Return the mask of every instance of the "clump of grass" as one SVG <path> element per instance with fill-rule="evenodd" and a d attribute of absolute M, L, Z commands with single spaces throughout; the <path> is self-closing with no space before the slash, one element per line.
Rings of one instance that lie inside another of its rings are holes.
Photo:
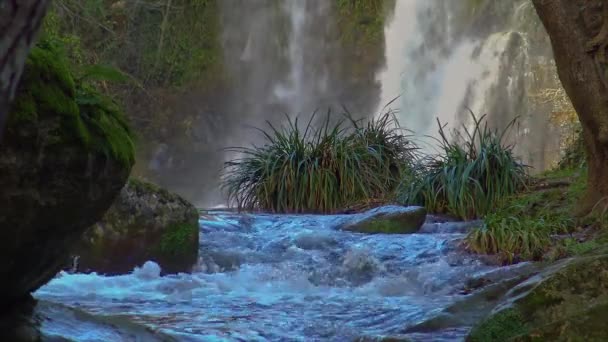
<path fill-rule="evenodd" d="M 546 174 L 543 183 L 554 182 L 568 176 L 568 179 L 574 178 L 568 186 L 558 184 L 552 187 L 536 189 L 510 196 L 501 201 L 494 212 L 485 216 L 481 226 L 472 230 L 465 239 L 466 247 L 472 252 L 482 254 L 498 255 L 503 263 L 507 264 L 527 260 L 539 260 L 556 242 L 552 235 L 570 233 L 580 224 L 574 217 L 573 213 L 577 200 L 584 194 L 584 176 L 572 169 L 566 173 L 563 169 L 551 174 Z"/>
<path fill-rule="evenodd" d="M 423 161 L 418 168 L 418 177 L 408 179 L 401 192 L 400 201 L 406 204 L 425 205 L 430 212 L 450 214 L 465 220 L 481 217 L 493 211 L 500 200 L 515 193 L 525 187 L 528 176 L 527 167 L 517 160 L 513 153 L 513 146 L 504 144 L 504 137 L 515 121 L 501 132 L 488 128 L 484 115 L 478 119 L 471 111 L 474 125 L 471 132 L 464 124 L 461 131 L 457 131 L 454 139 L 448 139 L 445 128 L 439 121 L 440 151 L 438 156 Z"/>
<path fill-rule="evenodd" d="M 279 213 L 334 213 L 351 204 L 371 199 L 390 196 L 398 185 L 403 174 L 407 173 L 415 157 L 416 146 L 398 125 L 393 112 L 390 111 L 368 122 L 353 119 L 350 114 L 345 113 L 345 118 L 334 124 L 330 123 L 330 112 L 321 127 L 314 127 L 314 114 L 302 130 L 297 119 L 293 120 L 288 118 L 286 127 L 277 128 L 269 123 L 269 131 L 260 130 L 267 142 L 263 145 L 250 148 L 237 148 L 232 150 L 241 154 L 240 158 L 227 162 L 223 182 L 230 203 L 237 205 L 239 209 L 254 210 L 258 209 Z"/>

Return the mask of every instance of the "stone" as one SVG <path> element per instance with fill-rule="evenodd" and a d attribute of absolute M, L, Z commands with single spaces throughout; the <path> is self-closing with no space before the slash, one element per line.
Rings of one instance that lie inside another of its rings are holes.
<path fill-rule="evenodd" d="M 50 44 L 41 41 L 31 50 L 0 144 L 0 259 L 0 273 L 3 279 L 0 285 L 0 311 L 5 311 L 26 301 L 31 293 L 50 280 L 63 268 L 71 247 L 78 242 L 85 230 L 101 218 L 125 184 L 133 163 L 134 150 L 129 129 L 117 107 L 90 88 L 84 88 L 73 79 L 62 53 Z"/>
<path fill-rule="evenodd" d="M 425 221 L 426 215 L 426 209 L 422 207 L 409 207 L 392 205 L 375 208 L 360 214 L 353 215 L 354 218 L 339 228 L 343 230 L 361 233 L 376 234 L 408 234 L 415 233 L 421 228 Z"/>
<path fill-rule="evenodd" d="M 608 313 L 608 253 L 604 251 L 593 255 L 589 255 L 559 262 L 544 271 L 512 289 L 489 317 L 475 327 L 468 336 L 467 341 L 605 341 L 608 334 L 608 327 L 605 323 L 605 318 Z"/>
<path fill-rule="evenodd" d="M 88 230 L 81 243 L 72 253 L 75 258 L 76 270 L 80 272 L 95 272 L 108 275 L 125 274 L 142 265 L 147 261 L 153 261 L 160 265 L 163 274 L 183 272 L 189 272 L 198 260 L 199 237 L 198 210 L 183 198 L 148 182 L 131 179 L 122 190 L 114 203 L 101 220 Z"/>

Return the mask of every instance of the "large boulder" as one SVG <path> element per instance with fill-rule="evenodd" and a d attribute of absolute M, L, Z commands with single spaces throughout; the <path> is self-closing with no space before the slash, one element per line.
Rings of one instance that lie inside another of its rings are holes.
<path fill-rule="evenodd" d="M 360 214 L 353 215 L 353 219 L 341 226 L 340 229 L 355 232 L 373 234 L 408 234 L 417 232 L 425 222 L 426 214 L 426 209 L 422 207 L 408 207 L 391 205 L 375 208 Z"/>
<path fill-rule="evenodd" d="M 199 236 L 198 211 L 194 206 L 179 196 L 160 188 L 153 184 L 131 178 L 112 206 L 100 221 L 85 233 L 84 241 L 74 250 L 75 264 L 79 272 L 94 272 L 113 275 L 127 273 L 150 260 L 160 264 L 163 273 L 189 272 L 198 259 Z"/>
<path fill-rule="evenodd" d="M 591 255 L 560 262 L 512 289 L 499 307 L 495 309 L 492 315 L 473 329 L 468 337 L 469 341 L 606 341 L 608 330 L 605 319 L 608 314 L 608 252 L 604 251 Z"/>
<path fill-rule="evenodd" d="M 99 220 L 112 203 L 127 179 L 134 160 L 133 145 L 128 128 L 116 106 L 98 94 L 94 88 L 75 83 L 60 50 L 48 43 L 40 43 L 31 51 L 0 145 L 0 257 L 2 261 L 0 265 L 0 311 L 8 310 L 10 304 L 18 304 L 32 292 L 50 280 L 63 266 L 71 247 L 80 240 L 85 230 Z"/>

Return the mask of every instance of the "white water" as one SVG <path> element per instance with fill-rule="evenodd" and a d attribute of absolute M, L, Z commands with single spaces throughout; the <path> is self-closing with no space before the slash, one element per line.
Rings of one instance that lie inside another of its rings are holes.
<path fill-rule="evenodd" d="M 447 126 L 447 132 L 471 122 L 469 108 L 478 117 L 487 113 L 490 127 L 502 130 L 517 116 L 519 125 L 509 133 L 510 143 L 517 142 L 516 152 L 525 162 L 540 171 L 550 166 L 559 155 L 558 146 L 559 135 L 549 123 L 551 108 L 537 104 L 532 95 L 543 89 L 559 87 L 552 75 L 556 72 L 549 62 L 552 58 L 549 41 L 530 3 L 522 0 L 511 1 L 491 0 L 481 1 L 476 7 L 466 1 L 420 0 L 397 0 L 394 16 L 385 29 L 386 53 L 387 66 L 378 76 L 382 89 L 380 108 L 397 96 L 402 95 L 391 107 L 399 111 L 399 120 L 402 126 L 414 131 L 420 138 L 428 136 L 438 137 L 437 119 Z M 434 139 L 422 139 L 422 148 L 431 153 Z M 531 130 L 539 133 L 533 136 L 528 135 Z"/>
<path fill-rule="evenodd" d="M 425 225 L 426 234 L 398 235 L 365 235 L 339 231 L 334 227 L 354 216 L 285 216 L 221 214 L 201 219 L 201 260 L 195 273 L 161 277 L 159 267 L 151 261 L 129 275 L 110 277 L 93 274 L 61 274 L 34 294 L 38 299 L 80 308 L 96 315 L 127 318 L 169 334 L 183 341 L 351 341 L 359 337 L 401 336 L 407 328 L 431 317 L 463 296 L 459 294 L 467 279 L 496 270 L 457 250 L 456 243 L 463 235 L 461 226 L 451 223 Z M 97 336 L 108 333 L 71 329 L 50 319 L 42 323 L 43 331 L 81 341 L 94 341 L 86 336 Z M 459 327 L 408 337 L 421 341 L 437 340 L 456 341 L 462 339 L 469 327 Z"/>

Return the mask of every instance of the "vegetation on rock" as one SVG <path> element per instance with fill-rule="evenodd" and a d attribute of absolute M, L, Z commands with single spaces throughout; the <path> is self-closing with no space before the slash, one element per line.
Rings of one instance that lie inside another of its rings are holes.
<path fill-rule="evenodd" d="M 106 274 L 126 274 L 147 261 L 152 260 L 159 264 L 164 273 L 188 272 L 197 261 L 199 241 L 198 212 L 194 206 L 179 196 L 148 182 L 136 179 L 130 179 L 104 217 L 88 231 L 83 240 L 72 253 L 78 257 L 78 271 L 95 272 Z"/>
<path fill-rule="evenodd" d="M 603 341 L 608 333 L 603 318 L 608 307 L 607 296 L 608 291 L 606 279 L 607 256 L 604 251 L 562 262 L 547 269 L 540 274 L 512 289 L 504 300 L 506 305 L 479 324 L 469 334 L 468 341 L 573 341 Z"/>
<path fill-rule="evenodd" d="M 352 221 L 347 223 L 340 228 L 343 230 L 371 234 L 409 234 L 417 232 L 425 222 L 426 214 L 425 208 L 419 207 L 386 206 L 377 208 L 362 213 Z"/>

